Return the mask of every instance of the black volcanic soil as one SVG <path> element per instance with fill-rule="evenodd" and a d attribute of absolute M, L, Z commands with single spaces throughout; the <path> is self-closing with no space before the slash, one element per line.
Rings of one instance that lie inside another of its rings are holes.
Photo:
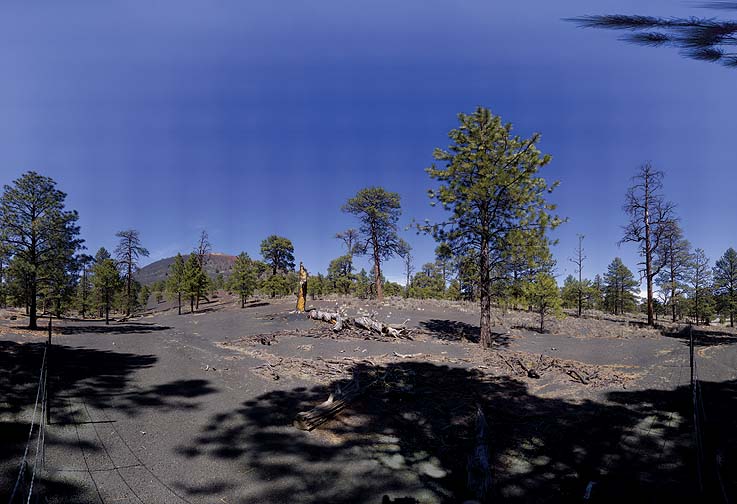
<path fill-rule="evenodd" d="M 174 309 L 108 325 L 95 321 L 67 321 L 57 324 L 50 361 L 51 421 L 47 429 L 46 467 L 39 479 L 49 502 L 322 502 L 380 503 L 383 497 L 415 499 L 403 502 L 459 502 L 471 497 L 465 488 L 466 459 L 473 446 L 473 418 L 478 405 L 489 422 L 495 502 L 579 502 L 588 489 L 593 502 L 677 502 L 697 498 L 688 351 L 682 328 L 640 329 L 638 320 L 569 317 L 551 324 L 551 334 L 534 332 L 535 315 L 519 312 L 498 314 L 494 349 L 485 352 L 478 347 L 478 314 L 474 305 L 396 300 L 382 304 L 352 299 L 316 300 L 307 304 L 355 315 L 367 313 L 396 324 L 407 320 L 412 339 L 399 340 L 352 331 L 333 334 L 327 325 L 294 313 L 292 300 L 255 300 L 244 309 L 223 295 L 197 313 L 178 316 Z M 45 334 L 19 330 L 24 318 L 0 321 L 0 417 L 2 421 L 1 498 L 12 488 L 27 437 Z M 698 357 L 712 445 L 719 445 L 724 467 L 733 467 L 735 454 L 731 412 L 735 411 L 735 336 L 727 329 L 699 333 Z M 296 413 L 313 407 L 354 374 L 372 381 L 367 393 L 336 419 L 309 433 L 291 426 Z M 536 380 L 520 373 L 515 358 L 531 366 L 538 362 L 555 363 Z M 569 365 L 596 375 L 586 386 L 565 372 Z M 726 480 L 728 491 L 734 491 L 734 479 Z"/>

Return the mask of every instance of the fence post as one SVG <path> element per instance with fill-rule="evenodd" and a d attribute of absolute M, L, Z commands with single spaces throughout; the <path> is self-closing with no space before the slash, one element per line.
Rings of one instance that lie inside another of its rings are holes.
<path fill-rule="evenodd" d="M 46 423 L 48 424 L 50 421 L 50 407 L 48 390 L 48 386 L 49 382 L 48 377 L 49 364 L 51 355 L 52 335 L 52 315 L 50 312 L 49 316 L 48 331 L 47 354 L 46 365 L 46 376 L 44 380 L 44 401 L 46 405 Z"/>

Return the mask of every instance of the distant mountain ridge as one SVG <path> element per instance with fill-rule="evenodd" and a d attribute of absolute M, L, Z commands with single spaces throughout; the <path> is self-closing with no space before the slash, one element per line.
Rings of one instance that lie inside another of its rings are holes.
<path fill-rule="evenodd" d="M 174 256 L 155 261 L 139 269 L 134 278 L 143 285 L 149 285 L 161 280 L 166 280 L 167 274 L 169 267 L 175 260 Z M 214 279 L 221 272 L 226 279 L 230 276 L 236 256 L 220 253 L 211 253 L 205 265 L 205 270 L 208 276 Z"/>

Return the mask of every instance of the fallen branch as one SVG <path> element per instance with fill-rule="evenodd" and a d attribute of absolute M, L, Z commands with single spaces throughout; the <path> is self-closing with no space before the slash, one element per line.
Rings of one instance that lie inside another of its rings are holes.
<path fill-rule="evenodd" d="M 408 354 L 403 354 L 395 351 L 394 353 L 393 351 L 393 355 L 400 358 L 411 358 L 418 357 L 424 354 L 420 353 Z"/>
<path fill-rule="evenodd" d="M 334 393 L 330 394 L 327 400 L 310 410 L 305 412 L 298 413 L 294 421 L 294 425 L 297 429 L 310 431 L 337 415 L 363 393 L 355 376 L 354 379 L 342 390 L 338 384 Z"/>

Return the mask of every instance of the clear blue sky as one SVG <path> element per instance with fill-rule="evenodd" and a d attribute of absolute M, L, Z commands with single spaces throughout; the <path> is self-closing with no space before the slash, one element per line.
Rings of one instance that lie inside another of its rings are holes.
<path fill-rule="evenodd" d="M 79 210 L 83 236 L 93 253 L 99 246 L 114 247 L 116 230 L 138 228 L 153 260 L 193 248 L 200 229 L 208 229 L 215 251 L 258 255 L 259 242 L 270 233 L 287 236 L 295 244 L 296 256 L 312 271 L 323 270 L 342 251 L 333 234 L 357 223 L 339 207 L 362 186 L 381 185 L 402 195 L 403 224 L 433 216 L 425 191 L 432 185 L 423 169 L 430 164 L 433 147 L 448 145 L 447 132 L 456 125 L 456 114 L 483 105 L 513 123 L 520 134 L 542 132 L 542 149 L 554 157 L 544 174 L 562 183 L 552 197 L 569 221 L 556 232 L 558 269 L 561 278 L 572 270 L 569 262 L 579 233 L 586 234 L 586 276 L 602 272 L 617 254 L 634 270 L 637 261 L 633 246 L 616 247 L 625 218 L 620 208 L 629 177 L 647 159 L 666 172 L 666 195 L 677 203 L 687 237 L 713 259 L 731 245 L 737 246 L 735 199 L 737 118 L 737 71 L 681 58 L 673 50 L 636 47 L 618 41 L 616 33 L 579 29 L 560 18 L 586 14 L 733 15 L 730 11 L 703 11 L 678 1 L 551 1 L 524 2 L 458 1 L 297 1 L 267 2 L 178 0 L 150 2 L 3 2 L 0 8 L 0 183 L 8 183 L 29 169 L 50 175 L 67 194 L 69 207 Z M 419 265 L 433 258 L 433 240 L 406 232 Z M 402 278 L 400 260 L 385 265 L 389 279 Z"/>

